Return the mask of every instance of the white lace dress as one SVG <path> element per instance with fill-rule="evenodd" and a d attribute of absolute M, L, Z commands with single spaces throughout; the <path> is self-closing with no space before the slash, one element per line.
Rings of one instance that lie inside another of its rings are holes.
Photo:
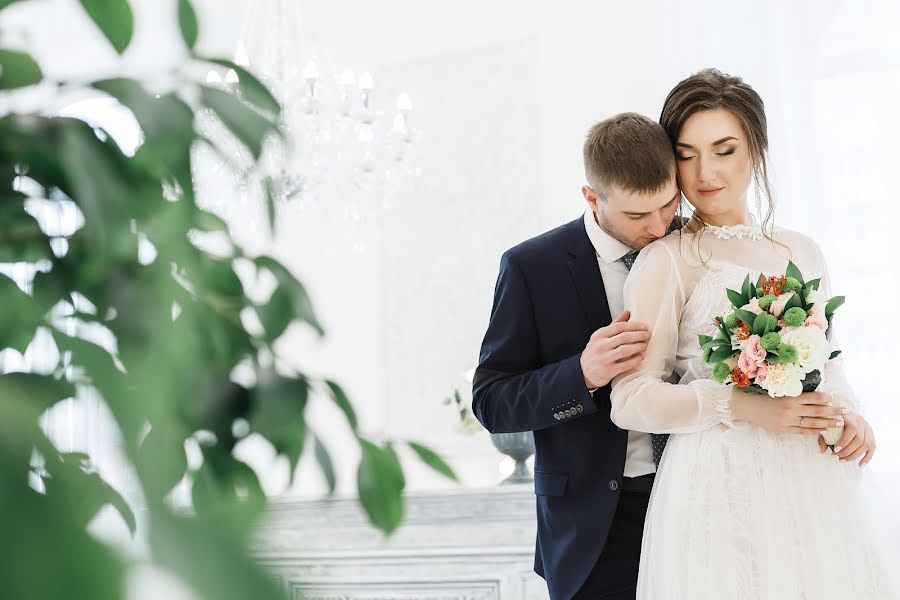
<path fill-rule="evenodd" d="M 625 288 L 625 305 L 635 319 L 651 323 L 652 338 L 643 364 L 613 381 L 612 419 L 622 429 L 675 434 L 670 437 L 656 479 L 645 524 L 637 598 L 644 600 L 882 600 L 900 597 L 888 584 L 887 551 L 879 547 L 872 533 L 872 511 L 865 508 L 858 462 L 841 462 L 829 452 L 820 455 L 815 437 L 772 433 L 747 423 L 732 423 L 729 401 L 734 389 L 711 380 L 711 367 L 702 361 L 697 334 L 716 335 L 712 317 L 731 311 L 724 289 L 739 289 L 745 276 L 782 275 L 791 259 L 807 280 L 822 277 L 821 288 L 829 298 L 831 293 L 824 257 L 814 241 L 796 232 L 777 228 L 772 234 L 778 245 L 762 236 L 758 225 L 729 228 L 708 228 L 697 235 L 678 231 L 646 247 L 635 262 Z M 819 390 L 835 392 L 836 402 L 859 409 L 838 357 L 827 364 Z"/>

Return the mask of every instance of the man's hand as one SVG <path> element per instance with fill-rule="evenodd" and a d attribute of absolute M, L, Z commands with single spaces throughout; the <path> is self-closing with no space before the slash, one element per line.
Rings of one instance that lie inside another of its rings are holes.
<path fill-rule="evenodd" d="M 642 360 L 650 339 L 649 327 L 643 322 L 628 322 L 631 312 L 625 311 L 608 326 L 598 329 L 592 335 L 580 358 L 580 363 L 586 386 L 590 390 L 605 386 L 616 376 L 638 365 Z"/>
<path fill-rule="evenodd" d="M 844 432 L 834 446 L 834 454 L 838 456 L 840 460 L 853 461 L 863 457 L 859 464 L 860 468 L 864 466 L 873 458 L 876 447 L 875 438 L 872 428 L 862 416 L 852 411 L 844 415 Z M 820 451 L 824 453 L 828 446 L 820 435 L 819 440 Z"/>
<path fill-rule="evenodd" d="M 841 425 L 845 416 L 849 413 L 849 409 L 831 404 L 832 398 L 830 394 L 819 392 L 807 392 L 795 397 L 772 398 L 764 394 L 747 393 L 734 389 L 731 399 L 732 416 L 735 421 L 747 421 L 776 433 L 791 433 L 805 435 L 817 435 L 829 428 Z"/>

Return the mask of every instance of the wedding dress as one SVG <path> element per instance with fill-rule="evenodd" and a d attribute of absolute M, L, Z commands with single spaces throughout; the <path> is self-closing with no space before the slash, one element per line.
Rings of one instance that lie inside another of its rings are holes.
<path fill-rule="evenodd" d="M 643 600 L 884 600 L 900 598 L 888 568 L 898 569 L 900 558 L 879 545 L 873 527 L 885 528 L 867 506 L 859 462 L 840 461 L 828 451 L 820 455 L 816 436 L 775 434 L 749 423 L 732 421 L 729 401 L 733 388 L 713 381 L 710 366 L 703 361 L 697 334 L 716 335 L 713 317 L 731 312 L 725 289 L 740 290 L 743 279 L 784 274 L 789 260 L 798 266 L 806 281 L 821 277 L 820 288 L 829 299 L 832 293 L 824 257 L 815 242 L 798 232 L 777 228 L 765 236 L 759 224 L 707 228 L 698 233 L 675 232 L 645 248 L 637 258 L 625 287 L 625 305 L 634 320 L 649 322 L 652 338 L 641 365 L 613 380 L 612 419 L 622 429 L 671 434 L 657 474 L 645 525 L 637 597 Z M 819 390 L 834 393 L 835 402 L 860 411 L 860 406 L 842 370 L 840 356 L 827 363 Z M 900 531 L 878 532 L 896 540 Z M 840 331 L 840 310 L 834 326 Z M 848 289 L 849 302 L 857 301 Z"/>

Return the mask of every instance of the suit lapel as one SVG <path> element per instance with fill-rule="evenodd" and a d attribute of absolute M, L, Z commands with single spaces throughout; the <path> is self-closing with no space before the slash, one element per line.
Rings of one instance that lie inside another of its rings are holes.
<path fill-rule="evenodd" d="M 599 268 L 596 252 L 585 230 L 583 220 L 573 223 L 573 239 L 570 245 L 568 266 L 581 303 L 591 325 L 593 331 L 610 323 L 612 319 L 601 274 Z"/>

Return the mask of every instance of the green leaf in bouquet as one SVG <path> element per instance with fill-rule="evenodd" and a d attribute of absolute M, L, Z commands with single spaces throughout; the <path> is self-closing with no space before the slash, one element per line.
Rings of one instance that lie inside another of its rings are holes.
<path fill-rule="evenodd" d="M 796 279 L 803 286 L 804 282 L 802 274 L 798 267 L 790 260 L 785 273 L 786 277 L 792 277 Z"/>
<path fill-rule="evenodd" d="M 731 338 L 731 333 L 728 329 L 723 320 L 719 320 L 717 324 L 718 330 L 718 334 L 721 335 L 721 338 L 730 342 Z"/>
<path fill-rule="evenodd" d="M 128 47 L 132 37 L 134 28 L 134 21 L 131 8 L 127 0 L 80 0 L 83 7 L 90 17 L 114 47 L 118 54 L 122 54 Z"/>
<path fill-rule="evenodd" d="M 702 350 L 713 349 L 725 346 L 731 348 L 731 341 L 718 338 L 703 344 L 701 347 Z"/>
<path fill-rule="evenodd" d="M 810 287 L 814 290 L 818 290 L 820 285 L 821 279 L 822 278 L 818 278 L 805 283 L 807 284 L 805 285 Z"/>
<path fill-rule="evenodd" d="M 752 326 L 752 333 L 759 336 L 762 336 L 768 333 L 769 325 L 768 313 L 764 312 L 758 314 L 754 320 Z"/>
<path fill-rule="evenodd" d="M 829 360 L 831 360 L 835 358 L 841 354 L 843 352 L 840 350 L 836 350 L 831 353 L 829 357 Z"/>
<path fill-rule="evenodd" d="M 782 314 L 791 308 L 796 307 L 803 308 L 803 303 L 799 293 L 794 293 L 785 305 Z"/>
<path fill-rule="evenodd" d="M 755 321 L 758 316 L 752 312 L 745 310 L 738 309 L 734 312 L 742 322 L 751 327 Z"/>
<path fill-rule="evenodd" d="M 707 335 L 699 334 L 698 337 L 699 343 L 701 347 L 705 347 L 703 346 L 714 339 L 712 337 Z"/>
<path fill-rule="evenodd" d="M 835 311 L 845 302 L 846 298 L 843 296 L 837 296 L 830 299 L 827 304 L 825 310 L 825 315 L 826 319 L 830 321 Z"/>
<path fill-rule="evenodd" d="M 713 352 L 710 356 L 709 362 L 712 363 L 721 362 L 732 356 L 736 352 L 729 347 L 722 347 Z"/>
<path fill-rule="evenodd" d="M 42 79 L 41 69 L 31 56 L 25 53 L 8 50 L 0 49 L 0 89 L 5 90 L 19 88 L 39 83 Z"/>
<path fill-rule="evenodd" d="M 198 23 L 196 14 L 189 0 L 178 0 L 178 20 L 182 36 L 188 49 L 193 50 L 198 36 Z"/>
<path fill-rule="evenodd" d="M 411 441 L 407 441 L 408 446 L 414 451 L 423 462 L 437 472 L 451 480 L 458 482 L 459 480 L 452 468 L 435 452 L 423 445 Z"/>
<path fill-rule="evenodd" d="M 748 303 L 749 299 L 745 298 L 742 294 L 730 289 L 726 289 L 727 297 L 728 295 L 729 300 L 734 308 L 739 309 Z"/>
<path fill-rule="evenodd" d="M 757 297 L 762 298 L 765 294 L 764 287 L 767 281 L 766 276 L 761 272 L 756 282 Z"/>
<path fill-rule="evenodd" d="M 358 468 L 357 479 L 360 501 L 371 523 L 379 529 L 388 534 L 392 533 L 400 523 L 403 515 L 403 500 L 402 493 L 405 486 L 405 481 L 399 461 L 390 446 L 380 447 L 360 437 L 360 447 L 362 451 L 362 457 Z"/>
<path fill-rule="evenodd" d="M 750 281 L 749 274 L 748 274 L 743 281 L 741 289 L 741 293 L 743 297 L 747 299 L 747 302 L 754 296 Z"/>
<path fill-rule="evenodd" d="M 803 392 L 811 392 L 816 390 L 818 386 L 821 382 L 821 374 L 819 370 L 813 370 L 806 375 L 803 381 Z"/>

